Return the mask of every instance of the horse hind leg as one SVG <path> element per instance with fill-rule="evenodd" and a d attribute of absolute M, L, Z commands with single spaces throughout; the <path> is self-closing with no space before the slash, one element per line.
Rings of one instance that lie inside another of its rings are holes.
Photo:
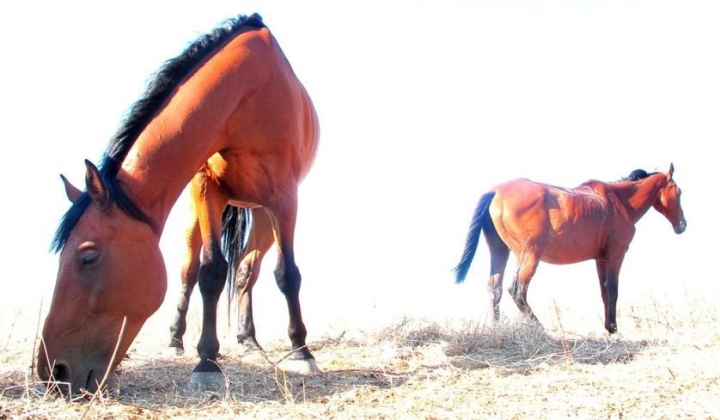
<path fill-rule="evenodd" d="M 238 312 L 238 322 L 237 337 L 238 343 L 248 350 L 262 350 L 256 338 L 253 316 L 252 291 L 260 272 L 263 258 L 274 242 L 274 237 L 272 231 L 272 223 L 268 214 L 263 208 L 252 209 L 252 226 L 247 244 L 241 256 L 241 262 L 237 274 Z"/>
<path fill-rule="evenodd" d="M 194 209 L 192 209 L 194 216 L 192 223 L 186 232 L 187 249 L 185 262 L 181 272 L 181 290 L 176 309 L 175 317 L 170 328 L 171 336 L 168 348 L 171 354 L 180 355 L 184 353 L 184 345 L 183 338 L 187 327 L 186 318 L 191 296 L 198 279 L 198 275 L 200 263 L 200 252 L 202 244 L 201 239 L 199 223 Z"/>
<path fill-rule="evenodd" d="M 540 260 L 540 256 L 542 252 L 535 247 L 531 246 L 521 252 L 517 255 L 518 263 L 518 268 L 512 284 L 508 290 L 520 311 L 531 320 L 539 323 L 539 321 L 533 312 L 527 301 L 527 293 L 530 281 L 534 275 Z"/>
<path fill-rule="evenodd" d="M 505 271 L 509 257 L 509 249 L 499 236 L 493 225 L 484 226 L 485 237 L 491 254 L 491 263 L 490 276 L 488 282 L 488 291 L 491 297 L 491 301 L 493 312 L 493 321 L 498 322 L 500 318 L 500 303 L 503 291 L 502 287 Z"/>
<path fill-rule="evenodd" d="M 287 200 L 282 207 L 271 213 L 278 249 L 278 261 L 274 272 L 277 285 L 285 297 L 288 306 L 289 316 L 288 334 L 291 341 L 293 353 L 285 362 L 283 369 L 300 373 L 313 374 L 319 372 L 315 359 L 307 347 L 306 342 L 307 331 L 302 318 L 299 294 L 301 283 L 301 275 L 295 261 L 293 243 L 297 209 L 295 200 Z"/>

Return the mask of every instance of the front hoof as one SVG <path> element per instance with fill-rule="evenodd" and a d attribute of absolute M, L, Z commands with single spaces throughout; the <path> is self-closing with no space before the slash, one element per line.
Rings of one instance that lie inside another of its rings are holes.
<path fill-rule="evenodd" d="M 192 391 L 219 391 L 225 389 L 227 386 L 227 379 L 216 360 L 205 359 L 200 361 L 194 369 L 190 379 L 189 386 Z"/>
<path fill-rule="evenodd" d="M 224 390 L 228 386 L 225 375 L 220 372 L 193 372 L 189 382 L 189 387 L 191 391 L 198 392 L 213 391 L 215 392 Z"/>
<path fill-rule="evenodd" d="M 315 375 L 321 373 L 314 358 L 309 359 L 286 359 L 282 364 L 281 362 L 280 368 L 285 371 L 305 375 Z"/>
<path fill-rule="evenodd" d="M 610 335 L 618 333 L 617 332 L 617 327 L 616 323 L 611 323 L 606 325 L 606 329 Z"/>

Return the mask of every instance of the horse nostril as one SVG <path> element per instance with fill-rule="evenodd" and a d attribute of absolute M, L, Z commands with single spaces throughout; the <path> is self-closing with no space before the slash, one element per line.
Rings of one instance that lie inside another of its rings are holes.
<path fill-rule="evenodd" d="M 63 363 L 56 363 L 53 365 L 51 374 L 48 379 L 48 388 L 52 390 L 57 391 L 64 395 L 71 395 L 71 387 L 72 373 L 70 367 Z"/>
<path fill-rule="evenodd" d="M 56 382 L 67 382 L 67 383 L 71 382 L 71 378 L 70 369 L 66 365 L 61 363 L 56 363 L 52 370 L 52 375 L 51 380 L 54 380 Z"/>
<path fill-rule="evenodd" d="M 90 392 L 95 392 L 100 384 L 96 381 L 93 381 L 93 370 L 90 370 L 86 379 L 85 389 Z"/>

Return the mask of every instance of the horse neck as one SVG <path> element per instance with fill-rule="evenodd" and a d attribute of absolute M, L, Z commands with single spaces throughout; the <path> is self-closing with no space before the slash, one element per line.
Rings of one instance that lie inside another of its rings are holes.
<path fill-rule="evenodd" d="M 182 82 L 160 112 L 154 117 L 135 142 L 124 160 L 118 179 L 126 192 L 153 220 L 161 231 L 173 206 L 186 186 L 201 167 L 214 153 L 226 147 L 225 124 L 241 102 L 240 98 L 251 93 L 268 78 L 267 73 L 277 70 L 277 50 L 268 30 L 241 33 L 195 70 L 192 76 Z M 248 37 L 262 38 L 263 42 L 249 42 Z M 239 59 L 236 51 L 243 51 L 248 57 Z M 232 86 L 232 93 L 225 87 Z M 252 48 L 251 54 L 245 51 Z"/>
<path fill-rule="evenodd" d="M 143 133 L 136 143 L 129 152 L 117 177 L 123 189 L 133 200 L 151 219 L 161 233 L 173 206 L 188 183 L 213 152 L 213 144 L 195 140 L 197 137 L 181 134 L 169 137 Z"/>
<path fill-rule="evenodd" d="M 630 219 L 635 223 L 643 217 L 656 201 L 660 190 L 666 185 L 667 180 L 664 174 L 659 173 L 637 182 L 622 182 L 614 185 L 615 193 L 620 199 L 624 206 Z"/>

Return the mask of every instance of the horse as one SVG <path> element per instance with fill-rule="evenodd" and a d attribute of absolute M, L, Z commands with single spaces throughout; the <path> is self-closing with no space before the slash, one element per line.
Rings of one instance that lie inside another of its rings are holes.
<path fill-rule="evenodd" d="M 271 219 L 263 208 L 248 209 L 240 208 L 228 204 L 223 212 L 222 235 L 222 247 L 224 256 L 228 262 L 227 278 L 228 290 L 228 315 L 233 299 L 237 297 L 238 310 L 237 341 L 248 350 L 263 350 L 256 338 L 252 306 L 252 290 L 258 278 L 263 258 L 274 242 Z M 201 250 L 216 247 L 212 242 L 217 236 L 204 237 L 200 224 L 199 209 L 204 206 L 204 195 L 200 193 L 207 188 L 202 184 L 207 181 L 207 177 L 195 176 L 190 186 L 191 210 L 193 217 L 186 232 L 187 253 L 181 274 L 181 290 L 174 319 L 170 328 L 171 335 L 168 348 L 178 355 L 184 353 L 183 337 L 186 331 L 186 317 L 190 299 L 197 281 L 201 258 Z"/>
<path fill-rule="evenodd" d="M 482 230 L 491 254 L 491 263 L 488 290 L 491 295 L 494 322 L 499 320 L 503 278 L 509 255 L 511 250 L 518 263 L 518 269 L 508 290 L 519 310 L 533 321 L 539 322 L 527 302 L 528 286 L 541 261 L 554 264 L 570 264 L 595 259 L 605 313 L 605 329 L 611 334 L 617 333 L 616 310 L 618 291 L 619 273 L 626 253 L 636 231 L 635 225 L 652 206 L 670 222 L 676 234 L 682 234 L 688 227 L 680 201 L 681 191 L 673 179 L 674 167 L 672 163 L 667 173 L 660 172 L 648 173 L 641 169 L 633 171 L 630 176 L 615 182 L 588 181 L 573 189 L 568 189 L 520 178 L 495 186 L 481 197 L 474 211 L 461 260 L 454 269 L 457 284 L 462 283 L 466 277 L 477 248 Z"/>
<path fill-rule="evenodd" d="M 103 389 L 104 373 L 115 370 L 146 320 L 161 306 L 168 282 L 159 241 L 172 206 L 195 176 L 206 178 L 203 204 L 198 210 L 200 228 L 207 241 L 198 270 L 198 285 L 203 301 L 203 327 L 197 347 L 200 360 L 192 372 L 191 383 L 215 385 L 223 375 L 217 361 L 219 346 L 215 325 L 217 303 L 224 286 L 228 265 L 218 241 L 223 210 L 227 202 L 242 208 L 262 208 L 267 214 L 279 254 L 274 278 L 287 299 L 292 357 L 309 372 L 318 372 L 316 361 L 306 345 L 307 330 L 302 319 L 299 297 L 301 275 L 294 256 L 294 236 L 298 207 L 298 186 L 312 168 L 319 144 L 319 122 L 313 103 L 272 33 L 258 14 L 234 16 L 190 44 L 187 49 L 161 66 L 110 141 L 99 167 L 86 159 L 85 189 L 83 193 L 62 177 L 71 206 L 60 222 L 51 247 L 59 256 L 59 266 L 51 304 L 44 323 L 37 355 L 37 372 L 41 380 L 68 383 L 70 393 Z"/>

